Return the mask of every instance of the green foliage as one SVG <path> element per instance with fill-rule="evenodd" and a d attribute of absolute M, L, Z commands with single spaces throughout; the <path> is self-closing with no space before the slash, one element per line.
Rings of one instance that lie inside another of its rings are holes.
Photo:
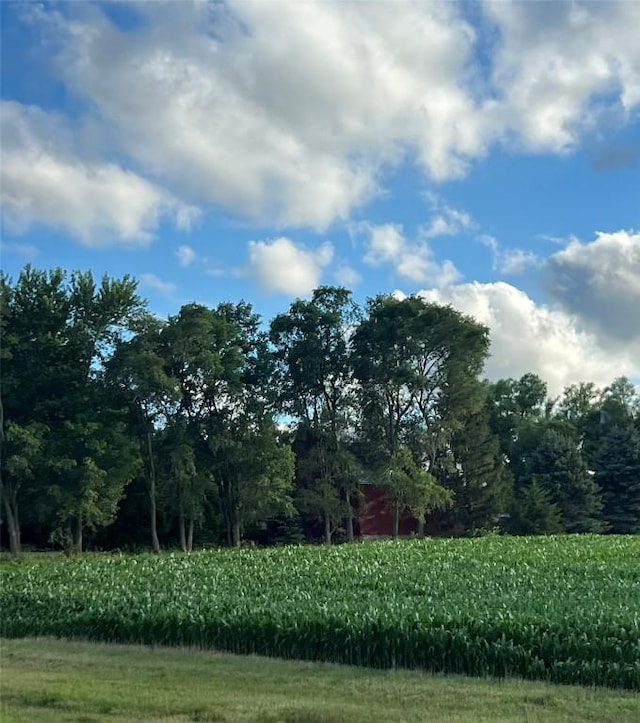
<path fill-rule="evenodd" d="M 267 333 L 249 303 L 220 303 L 215 309 L 191 302 L 165 321 L 147 313 L 133 278 L 95 280 L 90 273 L 36 270 L 27 265 L 15 283 L 0 272 L 0 314 L 2 381 L 0 404 L 0 496 L 11 552 L 20 555 L 22 527 L 30 544 L 64 540 L 81 551 L 84 531 L 101 545 L 122 544 L 127 522 L 148 531 L 153 550 L 160 551 L 160 536 L 178 534 L 182 549 L 192 549 L 195 529 L 199 542 L 219 540 L 224 526 L 230 544 L 239 545 L 244 532 L 293 519 L 315 540 L 323 523 L 325 540 L 355 538 L 362 480 L 385 485 L 398 529 L 399 514 L 410 511 L 422 527 L 429 512 L 450 507 L 438 522 L 460 533 L 493 528 L 510 506 L 514 532 L 551 532 L 561 528 L 570 532 L 640 532 L 639 444 L 640 398 L 633 383 L 621 376 L 602 392 L 586 382 L 568 387 L 559 401 L 548 401 L 546 385 L 535 373 L 491 383 L 478 379 L 489 351 L 488 330 L 472 318 L 416 296 L 401 300 L 384 294 L 370 300 L 364 314 L 344 287 L 316 288 L 310 300 L 298 300 L 273 320 Z M 111 538 L 106 530 L 116 518 L 121 529 Z M 124 490 L 135 482 L 135 494 L 127 500 Z"/>
<path fill-rule="evenodd" d="M 640 434 L 629 422 L 620 426 L 616 425 L 607 430 L 602 440 L 599 452 L 595 462 L 595 481 L 602 490 L 603 506 L 602 516 L 611 532 L 619 534 L 640 534 Z"/>
<path fill-rule="evenodd" d="M 502 455 L 500 455 L 498 438 L 489 428 L 489 410 L 487 405 L 467 419 L 463 427 L 452 436 L 451 451 L 453 462 L 440 479 L 455 493 L 454 505 L 449 516 L 452 521 L 463 525 L 464 529 L 474 532 L 478 530 L 495 528 L 511 506 L 513 493 L 513 484 L 512 475 Z"/>
<path fill-rule="evenodd" d="M 388 459 L 392 456 L 403 441 L 408 426 L 420 424 L 426 432 L 424 439 L 428 440 L 427 457 L 433 460 L 438 450 L 445 446 L 463 418 L 480 407 L 483 401 L 483 392 L 477 382 L 489 349 L 488 329 L 451 308 L 428 303 L 418 297 L 410 297 L 401 301 L 389 296 L 378 296 L 369 303 L 369 316 L 358 327 L 354 335 L 354 370 L 362 388 L 362 407 L 366 432 L 373 443 L 382 443 Z"/>
<path fill-rule="evenodd" d="M 521 490 L 517 498 L 512 513 L 512 518 L 509 526 L 512 533 L 524 535 L 545 535 L 558 533 L 564 530 L 561 513 L 558 507 L 553 501 L 550 493 L 539 483 L 538 479 L 534 477 L 532 481 Z"/>
<path fill-rule="evenodd" d="M 296 299 L 287 313 L 281 314 L 273 319 L 270 326 L 270 338 L 274 347 L 278 370 L 277 378 L 280 390 L 280 399 L 284 410 L 304 421 L 307 427 L 317 428 L 322 422 L 326 423 L 334 436 L 340 435 L 340 427 L 349 406 L 349 385 L 352 375 L 349 340 L 350 328 L 359 320 L 359 310 L 351 298 L 351 292 L 343 288 L 323 286 L 315 290 L 310 301 Z"/>
<path fill-rule="evenodd" d="M 402 513 L 407 509 L 423 526 L 428 515 L 435 511 L 444 510 L 452 506 L 454 495 L 452 491 L 438 484 L 433 475 L 421 468 L 408 448 L 402 446 L 392 457 L 384 476 L 384 486 L 388 498 L 391 502 L 394 518 L 394 538 L 398 535 L 399 520 Z"/>
<path fill-rule="evenodd" d="M 588 470 L 576 443 L 575 439 L 554 429 L 547 429 L 532 458 L 530 471 L 539 480 L 540 484 L 549 494 L 553 502 L 557 504 L 561 514 L 564 529 L 569 532 L 601 532 L 605 528 L 600 518 L 602 503 L 600 491 L 592 476 Z"/>
<path fill-rule="evenodd" d="M 294 443 L 300 454 L 296 471 L 297 499 L 300 511 L 311 520 L 323 520 L 325 542 L 330 544 L 334 531 L 346 520 L 347 539 L 353 539 L 353 504 L 359 492 L 359 481 L 353 456 L 350 451 L 355 405 L 350 337 L 353 329 L 361 314 L 352 299 L 351 292 L 343 288 L 323 286 L 315 290 L 310 301 L 297 299 L 286 313 L 278 315 L 271 323 L 270 335 L 277 367 L 276 379 L 281 409 L 294 417 L 297 424 Z"/>
<path fill-rule="evenodd" d="M 187 555 L 81 558 L 17 565 L 4 571 L 0 595 L 4 637 L 44 636 L 77 637 L 109 641 L 198 646 L 235 652 L 329 661 L 386 668 L 398 666 L 477 676 L 515 676 L 566 683 L 640 689 L 640 630 L 638 626 L 637 560 L 640 555 L 640 538 L 608 536 L 513 538 L 491 536 L 472 540 L 445 539 L 338 546 L 272 548 L 261 550 L 221 550 Z"/>
<path fill-rule="evenodd" d="M 482 406 L 485 392 L 477 380 L 488 352 L 488 333 L 485 327 L 451 308 L 428 303 L 417 296 L 399 300 L 389 296 L 379 296 L 369 302 L 369 316 L 358 327 L 354 335 L 354 372 L 360 384 L 362 418 L 360 426 L 364 464 L 378 477 L 381 473 L 389 489 L 396 533 L 401 509 L 414 506 L 408 499 L 420 499 L 414 507 L 420 519 L 431 506 L 429 499 L 438 500 L 436 507 L 447 507 L 444 498 L 436 496 L 433 475 L 438 474 L 437 461 L 450 447 L 452 438 L 464 425 L 465 419 Z M 404 447 L 410 447 L 416 466 L 412 473 L 391 477 Z"/>
<path fill-rule="evenodd" d="M 36 484 L 31 485 L 30 506 L 46 517 L 52 529 L 73 521 L 75 528 L 75 545 L 81 549 L 83 528 L 107 524 L 113 518 L 124 487 L 136 475 L 137 455 L 129 452 L 131 445 L 117 412 L 112 409 L 103 384 L 105 365 L 114 348 L 130 331 L 143 312 L 144 304 L 136 293 L 137 283 L 128 276 L 116 281 L 105 276 L 98 284 L 90 273 L 66 273 L 59 269 L 44 273 L 27 266 L 14 284 L 5 277 L 1 278 L 3 349 L 2 353 L 3 371 L 2 405 L 6 423 L 28 428 L 47 428 L 46 445 L 40 451 L 44 462 L 39 465 Z M 2 492 L 4 506 L 17 506 L 6 498 L 11 490 L 17 493 L 17 484 L 7 469 L 7 481 L 3 475 Z"/>
<path fill-rule="evenodd" d="M 267 520 L 280 514 L 290 515 L 294 513 L 292 499 L 295 458 L 290 446 L 280 443 L 275 425 L 271 419 L 265 418 L 256 423 L 250 417 L 244 416 L 235 420 L 225 429 L 211 435 L 208 441 L 212 462 L 212 473 L 218 487 L 218 494 L 227 528 L 228 543 L 236 546 L 240 545 L 243 529 L 258 522 Z"/>

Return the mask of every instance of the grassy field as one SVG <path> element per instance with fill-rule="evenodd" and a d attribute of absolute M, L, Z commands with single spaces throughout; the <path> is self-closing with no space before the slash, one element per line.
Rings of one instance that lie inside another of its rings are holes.
<path fill-rule="evenodd" d="M 514 676 L 558 682 L 640 689 L 640 537 L 565 536 L 552 538 L 489 537 L 475 540 L 438 539 L 408 542 L 385 542 L 335 547 L 304 547 L 212 551 L 189 555 L 95 556 L 89 558 L 42 560 L 2 568 L 0 596 L 4 637 L 48 636 L 88 638 L 101 641 L 191 646 L 276 657 L 326 661 L 383 668 L 402 667 L 476 676 Z"/>
<path fill-rule="evenodd" d="M 516 722 L 636 723 L 640 718 L 640 696 L 628 692 L 554 685 L 524 681 L 497 681 L 428 675 L 404 670 L 382 671 L 329 664 L 287 661 L 173 648 L 154 648 L 39 639 L 2 641 L 1 711 L 3 723 L 36 723 L 154 721 L 216 721 L 220 723 L 380 723 L 432 721 L 449 723 Z"/>

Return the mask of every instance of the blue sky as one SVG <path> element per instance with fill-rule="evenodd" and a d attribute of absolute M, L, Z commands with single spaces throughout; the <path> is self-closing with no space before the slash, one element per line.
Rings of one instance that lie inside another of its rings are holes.
<path fill-rule="evenodd" d="M 182 303 L 249 300 L 267 320 L 321 283 L 347 285 L 361 301 L 380 292 L 419 293 L 475 316 L 491 327 L 492 355 L 485 372 L 493 378 L 535 371 L 548 381 L 552 393 L 583 379 L 603 386 L 622 373 L 640 382 L 640 12 L 640 2 L 282 3 L 185 1 L 178 3 L 2 3 L 2 268 L 15 277 L 27 261 L 42 268 L 92 269 L 96 274 L 135 275 L 153 310 L 163 315 L 177 312 Z"/>

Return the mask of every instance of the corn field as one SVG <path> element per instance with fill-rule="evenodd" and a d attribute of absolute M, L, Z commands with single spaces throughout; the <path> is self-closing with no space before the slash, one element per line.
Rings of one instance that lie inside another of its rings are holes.
<path fill-rule="evenodd" d="M 514 676 L 558 682 L 640 689 L 640 537 L 561 536 L 529 538 L 487 537 L 474 540 L 437 539 L 325 547 L 304 547 L 209 551 L 185 555 L 102 556 L 18 564 L 3 571 L 0 599 L 4 637 L 52 635 L 110 641 L 192 646 L 281 657 L 329 661 L 375 667 L 405 667 L 478 676 Z"/>

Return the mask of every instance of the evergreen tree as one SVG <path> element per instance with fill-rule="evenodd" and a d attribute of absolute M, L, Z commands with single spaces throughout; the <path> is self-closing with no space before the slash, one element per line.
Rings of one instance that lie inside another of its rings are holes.
<path fill-rule="evenodd" d="M 464 525 L 465 529 L 470 531 L 490 528 L 498 524 L 503 514 L 507 512 L 512 501 L 513 487 L 512 476 L 500 451 L 498 439 L 490 430 L 488 416 L 488 409 L 485 407 L 477 413 L 470 416 L 463 427 L 453 435 L 451 447 L 455 463 L 443 481 L 455 494 L 454 505 L 450 514 L 453 520 Z"/>
<path fill-rule="evenodd" d="M 640 434 L 631 424 L 613 425 L 603 438 L 595 466 L 595 479 L 602 491 L 603 505 L 603 518 L 607 524 L 610 532 L 621 534 L 640 534 Z"/>
<path fill-rule="evenodd" d="M 535 475 L 544 489 L 549 493 L 552 500 L 558 507 L 561 513 L 563 527 L 568 532 L 601 532 L 605 528 L 601 519 L 602 503 L 600 491 L 587 467 L 574 438 L 550 427 L 545 433 L 532 458 L 531 472 Z"/>
<path fill-rule="evenodd" d="M 526 485 L 520 492 L 515 503 L 509 528 L 512 533 L 524 535 L 534 535 L 559 533 L 563 531 L 563 525 L 560 511 L 558 507 L 553 501 L 548 491 L 544 489 L 538 480 L 534 477 L 530 484 Z"/>

